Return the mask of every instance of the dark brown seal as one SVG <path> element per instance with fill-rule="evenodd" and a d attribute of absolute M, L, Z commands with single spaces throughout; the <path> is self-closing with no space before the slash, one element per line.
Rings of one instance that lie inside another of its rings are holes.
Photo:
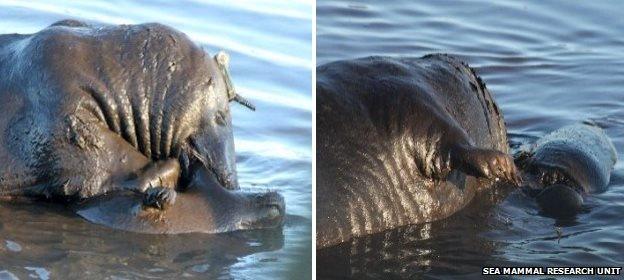
<path fill-rule="evenodd" d="M 199 226 L 196 231 L 211 231 L 279 226 L 284 214 L 283 199 L 277 193 L 255 194 L 238 192 L 233 136 L 229 103 L 235 101 L 250 106 L 246 101 L 236 94 L 228 73 L 228 56 L 221 53 L 212 58 L 181 32 L 160 24 L 108 26 L 91 26 L 79 21 L 64 20 L 33 34 L 0 35 L 0 163 L 0 193 L 4 196 L 24 196 L 78 201 L 118 193 L 120 201 L 129 192 L 134 193 L 129 201 L 158 208 L 204 207 L 208 210 L 184 212 L 200 221 L 209 210 L 213 226 Z M 133 226 L 116 224 L 119 220 L 101 220 L 111 213 L 101 212 L 97 215 L 82 215 L 91 220 L 123 228 Z M 181 193 L 218 192 L 220 198 L 212 197 L 202 202 Z M 246 226 L 230 226 L 241 221 L 241 213 L 245 213 Z M 138 227 L 147 232 L 172 231 Z M 118 211 L 131 211 L 120 204 Z M 182 200 L 174 204 L 177 195 Z"/>
<path fill-rule="evenodd" d="M 479 189 L 490 187 L 497 177 L 517 184 L 518 179 L 513 161 L 509 154 L 505 126 L 501 112 L 485 85 L 472 69 L 458 59 L 445 55 L 430 55 L 420 58 L 371 57 L 334 62 L 317 67 L 317 248 L 326 247 L 356 237 L 408 224 L 420 223 L 445 218 L 464 207 Z"/>

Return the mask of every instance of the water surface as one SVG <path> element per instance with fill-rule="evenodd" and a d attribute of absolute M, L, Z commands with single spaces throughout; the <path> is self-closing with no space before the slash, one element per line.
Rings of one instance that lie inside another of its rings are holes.
<path fill-rule="evenodd" d="M 0 33 L 34 33 L 60 19 L 72 18 L 99 24 L 135 24 L 147 22 L 160 22 L 181 30 L 212 54 L 224 49 L 231 54 L 231 75 L 238 91 L 257 105 L 257 112 L 252 112 L 232 103 L 239 181 L 242 187 L 253 190 L 274 189 L 285 196 L 287 217 L 283 230 L 254 231 L 215 235 L 198 234 L 178 235 L 145 235 L 113 230 L 86 222 L 64 208 L 52 205 L 31 205 L 0 203 L 0 278 L 38 279 L 183 279 L 187 278 L 218 279 L 308 279 L 311 274 L 311 82 L 312 60 L 311 56 L 312 4 L 308 1 L 227 1 L 193 0 L 189 1 L 75 1 L 67 4 L 56 1 L 0 1 Z"/>
<path fill-rule="evenodd" d="M 515 265 L 548 266 L 599 265 L 621 266 L 624 262 L 624 224 L 620 221 L 624 215 L 624 95 L 624 3 L 619 1 L 494 1 L 428 1 L 337 1 L 319 0 L 317 4 L 317 65 L 336 60 L 373 55 L 404 56 L 419 56 L 435 52 L 449 53 L 463 58 L 481 75 L 503 111 L 512 145 L 528 142 L 562 126 L 591 119 L 604 128 L 620 153 L 608 191 L 585 198 L 589 211 L 571 220 L 559 221 L 539 215 L 536 205 L 520 193 L 501 190 L 485 194 L 484 202 L 475 202 L 466 209 L 443 221 L 401 228 L 343 244 L 335 248 L 317 252 L 317 275 L 324 278 L 402 277 L 447 278 L 480 278 L 482 265 L 509 266 Z"/>

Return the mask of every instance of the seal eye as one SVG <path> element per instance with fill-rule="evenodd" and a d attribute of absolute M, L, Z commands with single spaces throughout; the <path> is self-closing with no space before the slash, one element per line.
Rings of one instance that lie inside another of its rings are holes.
<path fill-rule="evenodd" d="M 216 114 L 215 118 L 215 122 L 219 125 L 221 126 L 225 126 L 226 124 L 226 119 L 225 112 L 223 111 L 218 111 Z"/>

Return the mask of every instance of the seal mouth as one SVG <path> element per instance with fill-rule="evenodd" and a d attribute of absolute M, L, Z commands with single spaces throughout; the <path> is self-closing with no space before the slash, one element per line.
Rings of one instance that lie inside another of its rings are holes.
<path fill-rule="evenodd" d="M 529 185 L 528 187 L 535 189 L 543 189 L 550 186 L 557 185 L 564 185 L 578 192 L 582 192 L 583 189 L 580 184 L 576 181 L 574 177 L 569 174 L 562 168 L 558 166 L 548 164 L 534 163 L 529 164 L 529 176 L 533 177 L 529 181 L 535 182 L 535 185 Z"/>
<path fill-rule="evenodd" d="M 199 153 L 198 149 L 193 140 L 189 141 L 190 145 L 188 149 L 189 153 L 195 161 L 200 163 L 202 167 L 209 171 L 215 178 L 221 187 L 231 190 L 238 189 L 238 186 L 234 185 L 232 178 L 234 176 L 232 173 L 220 172 L 217 168 L 212 160 L 206 157 Z M 188 170 L 193 168 L 187 167 Z M 187 174 L 191 174 L 188 171 Z"/>
<path fill-rule="evenodd" d="M 226 189 L 232 190 L 237 189 L 237 186 L 234 186 L 232 178 L 233 175 L 230 173 L 225 174 L 218 171 L 213 165 L 209 164 L 208 165 L 204 165 L 204 167 L 210 171 L 215 177 L 220 186 Z"/>

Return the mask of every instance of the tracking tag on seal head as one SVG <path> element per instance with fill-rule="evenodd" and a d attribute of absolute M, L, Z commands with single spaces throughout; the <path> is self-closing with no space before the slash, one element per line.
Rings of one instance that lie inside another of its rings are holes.
<path fill-rule="evenodd" d="M 221 51 L 216 54 L 214 58 L 217 63 L 218 67 L 222 73 L 226 84 L 228 99 L 230 101 L 234 101 L 254 111 L 255 111 L 255 106 L 249 101 L 237 93 L 234 87 L 229 74 L 229 65 L 230 57 L 225 51 Z"/>

